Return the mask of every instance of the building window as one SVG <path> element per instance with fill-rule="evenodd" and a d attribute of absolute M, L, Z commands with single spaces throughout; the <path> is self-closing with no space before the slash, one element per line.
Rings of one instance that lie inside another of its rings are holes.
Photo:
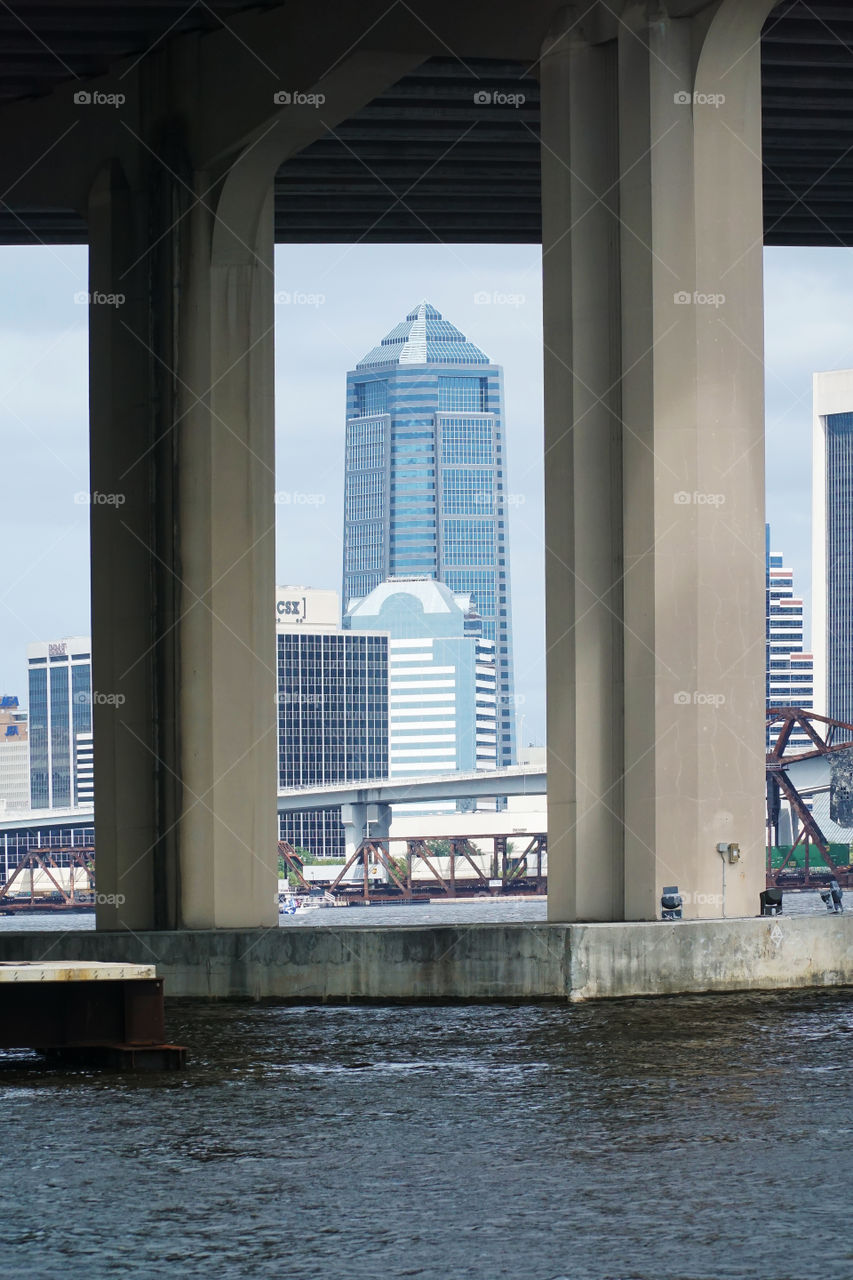
<path fill-rule="evenodd" d="M 364 471 L 384 467 L 384 450 L 385 426 L 383 420 L 359 422 L 351 420 L 347 425 L 346 466 L 348 470 Z"/>
<path fill-rule="evenodd" d="M 438 411 L 463 412 L 486 412 L 488 403 L 488 386 L 486 377 L 460 376 L 438 377 Z"/>
<path fill-rule="evenodd" d="M 387 410 L 387 393 L 388 385 L 386 381 L 369 381 L 355 384 L 356 416 L 361 417 L 379 414 L 385 414 Z"/>
<path fill-rule="evenodd" d="M 493 492 L 493 472 L 488 468 L 460 468 L 446 467 L 442 476 L 442 501 L 445 514 L 452 515 L 492 515 L 494 511 Z"/>
<path fill-rule="evenodd" d="M 440 419 L 442 462 L 446 464 L 493 464 L 493 422 L 488 418 L 449 417 Z"/>
<path fill-rule="evenodd" d="M 489 565 L 494 564 L 495 555 L 493 522 L 486 520 L 445 519 L 443 523 L 442 539 L 444 559 L 448 564 L 464 566 Z"/>

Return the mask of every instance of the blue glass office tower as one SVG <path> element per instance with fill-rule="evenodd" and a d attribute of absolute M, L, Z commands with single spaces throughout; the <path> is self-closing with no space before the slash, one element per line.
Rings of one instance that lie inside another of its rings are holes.
<path fill-rule="evenodd" d="M 453 593 L 472 595 L 483 622 L 483 635 L 495 642 L 498 690 L 498 766 L 515 762 L 514 697 L 502 370 L 429 304 L 423 301 L 347 374 L 347 404 L 343 584 L 344 612 L 352 598 L 363 598 L 385 580 L 422 575 L 444 581 Z"/>
<path fill-rule="evenodd" d="M 28 645 L 30 788 L 31 807 L 35 809 L 75 807 L 82 803 L 91 803 L 91 736 L 92 730 L 91 643 L 88 637 L 75 637 L 54 642 Z M 89 763 L 81 770 L 84 759 Z"/>
<path fill-rule="evenodd" d="M 838 370 L 814 374 L 813 411 L 812 577 L 813 648 L 815 661 L 814 702 L 816 712 L 853 724 L 853 370 Z M 835 740 L 853 736 L 842 733 Z"/>

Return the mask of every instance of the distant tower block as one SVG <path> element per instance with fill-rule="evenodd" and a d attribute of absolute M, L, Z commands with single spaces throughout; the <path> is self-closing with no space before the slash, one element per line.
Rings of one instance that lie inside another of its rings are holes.
<path fill-rule="evenodd" d="M 93 802 L 91 650 L 91 638 L 78 636 L 51 642 L 37 642 L 27 646 L 29 693 L 30 770 L 30 794 L 32 808 L 67 808 Z"/>
<path fill-rule="evenodd" d="M 497 766 L 515 763 L 514 694 L 502 370 L 427 302 L 422 302 L 347 374 L 347 401 L 343 590 L 344 612 L 353 598 L 363 598 L 387 578 L 421 576 L 443 581 L 454 594 L 470 594 L 483 621 L 483 637 L 495 641 L 498 693 Z"/>
<path fill-rule="evenodd" d="M 853 370 L 815 373 L 813 383 L 813 445 L 812 558 L 813 643 L 815 659 L 815 711 L 846 722 L 853 721 Z"/>
<path fill-rule="evenodd" d="M 797 706 L 809 710 L 814 710 L 814 659 L 812 653 L 804 651 L 804 613 L 803 600 L 794 596 L 792 570 L 784 565 L 782 554 L 770 550 L 770 525 L 766 529 L 766 646 L 767 650 L 766 687 L 767 707 Z M 811 749 L 813 744 L 803 729 L 798 726 L 791 733 L 786 753 Z M 778 733 L 778 726 L 767 728 L 767 751 L 771 750 Z"/>

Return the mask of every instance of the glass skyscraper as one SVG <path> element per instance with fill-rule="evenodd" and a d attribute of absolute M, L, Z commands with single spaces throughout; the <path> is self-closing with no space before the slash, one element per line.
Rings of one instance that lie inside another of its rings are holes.
<path fill-rule="evenodd" d="M 853 371 L 845 370 L 814 374 L 812 534 L 812 579 L 813 643 L 815 659 L 815 711 L 853 724 Z"/>
<path fill-rule="evenodd" d="M 444 582 L 454 594 L 472 595 L 483 622 L 483 635 L 495 643 L 498 693 L 497 765 L 511 765 L 515 758 L 514 697 L 502 370 L 427 302 L 422 302 L 347 374 L 347 401 L 343 585 L 344 611 L 352 599 L 365 597 L 382 582 L 397 577 L 426 576 Z"/>
<path fill-rule="evenodd" d="M 48 643 L 35 643 L 28 646 L 30 777 L 31 808 L 68 808 L 92 802 L 91 773 L 92 696 L 91 683 L 91 640 L 87 637 L 74 637 Z"/>

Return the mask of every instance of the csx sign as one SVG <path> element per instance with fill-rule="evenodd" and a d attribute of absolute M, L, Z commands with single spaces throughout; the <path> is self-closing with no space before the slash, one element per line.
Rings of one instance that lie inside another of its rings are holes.
<path fill-rule="evenodd" d="M 305 615 L 305 610 L 306 600 L 304 596 L 302 599 L 279 599 L 276 604 L 277 618 L 287 618 L 293 620 L 304 621 Z"/>
<path fill-rule="evenodd" d="M 276 588 L 276 625 L 279 629 L 305 626 L 325 630 L 333 630 L 340 626 L 340 604 L 337 592 L 332 590 L 308 588 L 294 584 L 279 584 Z"/>

